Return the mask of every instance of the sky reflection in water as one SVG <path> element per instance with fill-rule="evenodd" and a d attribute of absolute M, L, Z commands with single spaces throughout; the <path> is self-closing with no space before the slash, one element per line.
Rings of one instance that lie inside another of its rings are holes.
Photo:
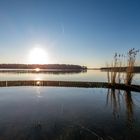
<path fill-rule="evenodd" d="M 107 74 L 106 72 L 102 72 L 99 70 L 89 70 L 86 72 L 69 73 L 62 73 L 54 72 L 48 73 L 50 72 L 46 73 L 13 73 L 9 72 L 11 73 L 6 73 L 0 72 L 0 80 L 3 81 L 8 80 L 6 81 L 13 80 L 49 80 L 66 81 L 87 81 L 102 82 L 106 82 L 107 80 Z M 133 82 L 133 84 L 140 84 L 140 74 L 135 74 Z"/>
<path fill-rule="evenodd" d="M 0 89 L 0 138 L 10 139 L 51 139 L 90 139 L 104 138 L 108 139 L 111 138 L 119 140 L 126 139 L 130 139 L 139 138 L 140 122 L 139 115 L 140 117 L 140 97 L 139 93 L 127 93 L 123 91 L 116 91 L 104 89 L 84 88 L 74 88 L 40 87 L 6 87 Z"/>

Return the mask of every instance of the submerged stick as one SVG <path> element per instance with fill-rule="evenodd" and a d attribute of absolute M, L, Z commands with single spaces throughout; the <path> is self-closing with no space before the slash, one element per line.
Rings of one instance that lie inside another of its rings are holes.
<path fill-rule="evenodd" d="M 121 84 L 117 84 L 117 83 L 113 85 L 111 83 L 105 82 L 89 82 L 73 81 L 45 81 L 39 80 L 41 81 L 37 80 L 31 80 L 27 81 L 0 81 L 0 87 L 4 87 L 21 86 L 47 86 L 64 87 L 72 87 L 89 88 L 108 88 L 124 90 L 140 92 L 140 85 L 131 85 Z"/>

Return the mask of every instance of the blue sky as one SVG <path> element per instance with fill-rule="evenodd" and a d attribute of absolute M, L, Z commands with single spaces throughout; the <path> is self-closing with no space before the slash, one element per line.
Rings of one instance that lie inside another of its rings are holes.
<path fill-rule="evenodd" d="M 123 53 L 127 52 L 129 48 L 135 47 L 136 49 L 140 48 L 140 2 L 137 0 L 0 0 L 0 63 L 28 63 L 28 58 L 29 52 L 33 50 L 34 46 L 38 43 L 42 49 L 47 52 L 48 56 L 48 61 L 45 63 L 57 63 L 76 64 L 85 65 L 89 67 L 97 67 L 104 66 L 106 62 L 110 62 L 110 60 L 113 56 L 115 52 Z"/>

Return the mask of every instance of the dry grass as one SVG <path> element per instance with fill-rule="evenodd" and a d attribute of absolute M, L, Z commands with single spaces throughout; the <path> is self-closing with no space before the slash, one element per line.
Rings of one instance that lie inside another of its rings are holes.
<path fill-rule="evenodd" d="M 140 50 L 135 50 L 135 48 L 131 49 L 130 49 L 128 53 L 127 66 L 126 72 L 125 83 L 127 85 L 131 85 L 135 74 L 134 73 L 134 68 L 136 61 L 136 56 L 139 51 Z"/>
<path fill-rule="evenodd" d="M 113 61 L 111 65 L 110 71 L 108 68 L 107 74 L 108 82 L 108 83 L 112 83 L 110 84 L 115 85 L 117 80 L 117 74 L 118 76 L 119 81 L 120 79 L 120 73 L 115 69 L 118 68 L 121 64 L 121 62 L 119 58 L 120 58 L 120 54 L 119 56 L 117 53 L 115 53 Z M 109 69 L 109 65 L 107 65 L 107 66 Z"/>
<path fill-rule="evenodd" d="M 129 50 L 127 55 L 127 59 L 125 61 L 125 55 L 122 55 L 115 53 L 113 61 L 110 67 L 107 63 L 107 69 L 108 67 L 107 74 L 108 83 L 112 83 L 110 84 L 114 85 L 117 83 L 121 83 L 123 79 L 125 81 L 123 82 L 127 85 L 131 85 L 135 74 L 134 73 L 134 69 L 136 61 L 136 56 L 139 51 L 140 50 L 135 50 L 135 48 Z M 125 76 L 122 72 L 123 67 L 126 67 Z"/>

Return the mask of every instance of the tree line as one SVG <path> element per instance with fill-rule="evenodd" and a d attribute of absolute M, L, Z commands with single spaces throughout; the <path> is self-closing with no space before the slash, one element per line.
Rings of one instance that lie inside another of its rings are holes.
<path fill-rule="evenodd" d="M 76 65 L 68 64 L 0 64 L 0 69 L 34 69 L 38 68 L 43 69 L 87 69 L 87 67 L 85 66 Z"/>

